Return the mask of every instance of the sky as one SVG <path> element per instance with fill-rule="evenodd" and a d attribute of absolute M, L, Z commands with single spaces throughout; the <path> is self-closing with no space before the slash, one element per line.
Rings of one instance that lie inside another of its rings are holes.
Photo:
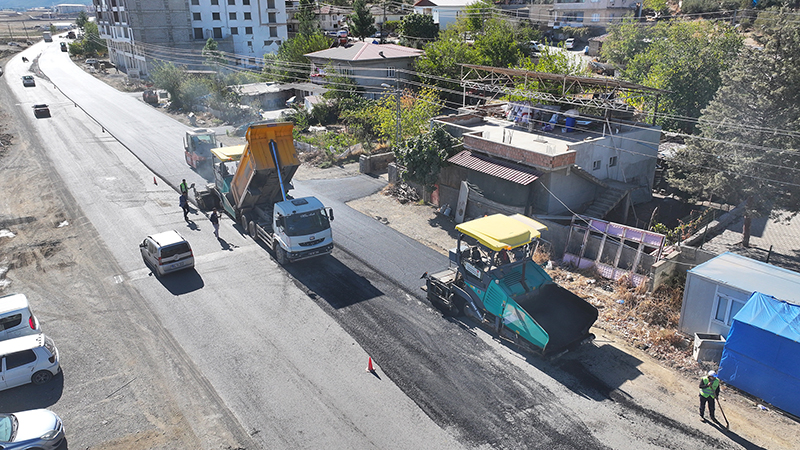
<path fill-rule="evenodd" d="M 6 9 L 25 10 L 38 7 L 51 7 L 58 4 L 80 4 L 91 5 L 93 0 L 64 0 L 60 1 L 46 0 L 0 0 L 0 9 Z"/>

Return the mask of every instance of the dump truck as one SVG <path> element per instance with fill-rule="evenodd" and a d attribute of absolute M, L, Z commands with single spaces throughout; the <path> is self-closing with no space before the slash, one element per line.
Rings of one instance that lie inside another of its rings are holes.
<path fill-rule="evenodd" d="M 195 195 L 199 207 L 206 209 L 220 206 L 253 238 L 264 243 L 274 254 L 277 261 L 282 265 L 313 257 L 330 254 L 333 249 L 331 223 L 334 217 L 332 208 L 327 208 L 315 197 L 293 198 L 286 193 L 291 187 L 291 180 L 300 165 L 293 142 L 293 123 L 261 123 L 249 125 L 245 135 L 247 144 L 236 146 L 215 148 L 210 151 L 214 181 L 205 191 Z"/>
<path fill-rule="evenodd" d="M 455 227 L 459 234 L 456 248 L 450 251 L 450 267 L 432 275 L 424 274 L 427 283 L 423 287 L 431 304 L 444 313 L 451 316 L 467 315 L 490 327 L 500 336 L 514 341 L 524 347 L 543 355 L 559 354 L 593 338 L 590 329 L 599 315 L 596 308 L 570 291 L 556 284 L 543 268 L 532 259 L 534 244 L 546 227 L 532 219 L 519 214 L 511 215 L 495 214 L 459 224 Z"/>
<path fill-rule="evenodd" d="M 53 42 L 52 35 L 50 31 L 45 31 L 44 30 L 43 35 L 44 42 Z"/>
<path fill-rule="evenodd" d="M 185 160 L 189 166 L 196 170 L 211 164 L 211 149 L 219 147 L 214 130 L 203 128 L 194 128 L 186 132 L 184 139 Z M 152 94 L 155 98 L 155 102 L 158 103 L 158 92 L 153 89 Z M 144 100 L 147 101 L 146 90 Z"/>

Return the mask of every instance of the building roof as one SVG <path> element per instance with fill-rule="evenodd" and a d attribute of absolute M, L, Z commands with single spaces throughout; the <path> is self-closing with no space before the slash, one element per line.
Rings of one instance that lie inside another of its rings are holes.
<path fill-rule="evenodd" d="M 356 42 L 345 46 L 335 47 L 303 55 L 310 58 L 320 58 L 338 61 L 358 61 L 381 60 L 415 58 L 423 54 L 422 50 L 406 47 L 394 44 L 375 44 L 368 42 Z"/>
<path fill-rule="evenodd" d="M 750 293 L 760 292 L 794 304 L 800 304 L 800 273 L 795 272 L 758 261 L 732 253 L 726 252 L 690 270 L 689 273 Z"/>
<path fill-rule="evenodd" d="M 319 94 L 326 92 L 329 90 L 317 84 L 309 83 L 294 83 L 282 84 L 271 82 L 264 82 L 260 83 L 253 83 L 242 85 L 231 86 L 236 89 L 239 94 L 246 96 L 251 96 L 293 90 L 300 90 L 312 92 Z"/>
<path fill-rule="evenodd" d="M 479 153 L 474 153 L 468 150 L 465 150 L 447 160 L 448 162 L 473 170 L 484 173 L 522 185 L 528 185 L 538 179 L 541 173 L 532 168 L 503 161 L 483 155 Z"/>

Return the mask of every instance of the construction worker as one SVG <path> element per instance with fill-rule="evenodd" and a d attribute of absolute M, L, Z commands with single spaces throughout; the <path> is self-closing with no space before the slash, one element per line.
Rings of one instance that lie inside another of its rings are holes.
<path fill-rule="evenodd" d="M 708 372 L 706 376 L 702 378 L 699 384 L 700 392 L 700 417 L 702 422 L 706 422 L 704 416 L 706 404 L 707 402 L 710 417 L 713 422 L 718 423 L 717 419 L 715 417 L 715 399 L 718 397 L 720 389 L 720 383 L 716 373 L 713 370 Z"/>
<path fill-rule="evenodd" d="M 188 196 L 188 186 L 185 179 L 183 179 L 179 186 L 180 192 L 182 194 L 187 194 Z"/>

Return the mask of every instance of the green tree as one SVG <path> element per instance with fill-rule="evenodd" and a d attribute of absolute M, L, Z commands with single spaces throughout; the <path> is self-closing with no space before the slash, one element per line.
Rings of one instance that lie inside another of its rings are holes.
<path fill-rule="evenodd" d="M 635 39 L 630 37 L 626 39 L 627 45 L 618 47 L 635 53 L 618 53 L 608 54 L 604 43 L 603 53 L 610 60 L 624 66 L 621 78 L 649 87 L 666 91 L 658 100 L 654 97 L 629 102 L 639 109 L 653 111 L 657 100 L 659 113 L 655 122 L 665 129 L 687 133 L 696 132 L 694 123 L 682 118 L 699 116 L 702 110 L 714 96 L 721 83 L 721 73 L 733 62 L 742 46 L 742 38 L 733 28 L 724 23 L 703 20 L 685 21 L 661 22 L 647 29 L 644 35 L 634 32 Z M 611 36 L 606 42 L 613 40 Z"/>
<path fill-rule="evenodd" d="M 800 189 L 797 182 L 800 169 L 800 136 L 793 132 L 800 124 L 800 91 L 796 88 L 800 83 L 800 74 L 796 63 L 800 58 L 800 28 L 788 9 L 762 12 L 759 17 L 767 25 L 763 30 L 763 49 L 744 48 L 728 70 L 723 73 L 721 87 L 700 118 L 700 135 L 689 140 L 687 147 L 677 152 L 671 161 L 670 181 L 673 186 L 705 199 L 712 195 L 734 204 L 745 203 L 742 246 L 749 246 L 751 221 L 754 217 L 777 216 L 782 211 L 794 215 L 800 211 Z"/>
<path fill-rule="evenodd" d="M 209 38 L 206 43 L 202 51 L 202 55 L 204 56 L 206 65 L 214 67 L 218 70 L 220 65 L 224 66 L 227 62 L 227 60 L 222 52 L 218 50 L 218 44 L 213 38 Z"/>
<path fill-rule="evenodd" d="M 106 48 L 105 41 L 100 38 L 97 24 L 93 22 L 87 22 L 84 27 L 85 30 L 82 42 L 82 46 L 85 54 L 92 55 L 100 55 L 106 53 Z"/>
<path fill-rule="evenodd" d="M 330 47 L 330 39 L 325 36 L 318 30 L 309 35 L 300 34 L 286 41 L 281 45 L 276 54 L 264 56 L 265 63 L 264 74 L 269 80 L 284 82 L 292 82 L 302 79 L 308 79 L 308 71 L 307 67 L 309 60 L 303 55 L 326 49 Z"/>
<path fill-rule="evenodd" d="M 400 23 L 399 29 L 400 35 L 400 44 L 416 48 L 422 48 L 423 45 L 434 40 L 437 36 L 439 31 L 438 25 L 434 23 L 432 15 L 414 14 L 405 15 Z"/>
<path fill-rule="evenodd" d="M 185 76 L 185 67 L 180 67 L 170 62 L 155 62 L 153 67 L 149 74 L 150 79 L 156 88 L 162 89 L 167 91 L 172 99 L 171 105 L 171 109 L 180 109 L 182 106 L 180 92 L 181 84 Z"/>
<path fill-rule="evenodd" d="M 494 3 L 490 0 L 480 0 L 466 6 L 465 11 L 465 17 L 466 31 L 478 32 L 483 31 L 485 22 L 486 21 L 492 18 L 492 14 L 495 7 Z"/>
<path fill-rule="evenodd" d="M 299 7 L 299 11 L 294 15 L 295 19 L 299 21 L 299 33 L 305 35 L 311 35 L 320 29 L 314 10 L 314 3 L 310 0 L 300 0 Z"/>
<path fill-rule="evenodd" d="M 473 47 L 478 55 L 479 64 L 496 67 L 508 67 L 516 64 L 522 55 L 517 42 L 514 30 L 509 22 L 496 19 L 491 19 L 484 22 L 483 32 L 477 35 L 474 42 Z"/>
<path fill-rule="evenodd" d="M 440 39 L 427 44 L 423 48 L 424 53 L 415 61 L 415 70 L 420 74 L 420 78 L 427 84 L 437 86 L 441 91 L 443 96 L 451 101 L 461 103 L 461 87 L 459 83 L 462 72 L 461 64 L 478 64 L 481 58 L 475 49 L 462 40 L 454 26 L 449 28 L 440 33 Z"/>
<path fill-rule="evenodd" d="M 76 25 L 80 28 L 84 28 L 85 25 L 89 20 L 88 14 L 84 11 L 80 11 L 76 19 Z"/>
<path fill-rule="evenodd" d="M 440 125 L 434 125 L 429 132 L 411 138 L 405 142 L 403 146 L 396 148 L 394 152 L 398 163 L 407 168 L 404 177 L 407 181 L 419 183 L 426 189 L 432 188 L 436 182 L 442 167 L 447 164 L 447 159 L 454 155 L 459 142 L 454 138 Z"/>
<path fill-rule="evenodd" d="M 441 112 L 441 105 L 434 89 L 422 88 L 416 93 L 410 90 L 404 90 L 400 97 L 400 108 L 401 140 L 418 135 L 426 131 L 430 120 Z M 398 113 L 397 102 L 397 95 L 389 94 L 379 100 L 373 111 L 378 123 L 376 130 L 378 136 L 385 140 L 392 141 L 395 148 L 401 144 L 396 141 L 396 130 Z"/>
<path fill-rule="evenodd" d="M 374 18 L 367 7 L 365 0 L 353 0 L 353 13 L 349 17 L 351 24 L 350 31 L 352 35 L 362 40 L 366 37 L 372 36 L 376 31 L 374 24 Z"/>

